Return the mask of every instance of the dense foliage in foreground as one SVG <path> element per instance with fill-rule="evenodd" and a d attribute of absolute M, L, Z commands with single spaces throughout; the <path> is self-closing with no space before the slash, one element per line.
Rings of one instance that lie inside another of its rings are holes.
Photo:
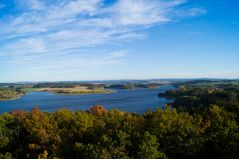
<path fill-rule="evenodd" d="M 53 113 L 41 112 L 38 108 L 34 109 L 30 112 L 19 111 L 15 111 L 8 114 L 1 114 L 0 119 L 0 158 L 10 159 L 11 158 L 37 158 L 41 159 L 52 158 L 78 159 L 79 158 L 101 158 L 110 159 L 125 158 L 154 159 L 158 158 L 162 159 L 207 158 L 229 158 L 227 159 L 239 158 L 239 125 L 234 114 L 224 110 L 217 106 L 213 105 L 196 114 L 190 114 L 186 112 L 178 111 L 169 107 L 152 112 L 147 112 L 143 115 L 123 112 L 116 110 L 107 111 L 103 107 L 99 106 L 92 107 L 90 111 L 83 111 L 73 112 L 66 110 L 59 110 Z"/>

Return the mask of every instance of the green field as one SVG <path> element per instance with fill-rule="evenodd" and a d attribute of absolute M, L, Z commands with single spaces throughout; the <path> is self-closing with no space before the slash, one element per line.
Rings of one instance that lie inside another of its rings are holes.
<path fill-rule="evenodd" d="M 110 93 L 114 92 L 112 90 L 104 89 L 89 89 L 86 87 L 76 87 L 72 88 L 29 88 L 23 89 L 24 91 L 29 92 L 51 92 L 55 94 L 69 95 L 86 94 L 101 94 Z"/>

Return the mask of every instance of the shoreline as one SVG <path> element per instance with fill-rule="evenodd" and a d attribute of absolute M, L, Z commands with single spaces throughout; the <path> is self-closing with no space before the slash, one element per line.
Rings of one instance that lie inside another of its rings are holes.
<path fill-rule="evenodd" d="M 20 95 L 16 97 L 7 99 L 0 99 L 0 102 L 7 101 L 11 101 L 16 100 L 20 98 L 25 95 L 26 95 L 26 93 L 21 95 Z"/>

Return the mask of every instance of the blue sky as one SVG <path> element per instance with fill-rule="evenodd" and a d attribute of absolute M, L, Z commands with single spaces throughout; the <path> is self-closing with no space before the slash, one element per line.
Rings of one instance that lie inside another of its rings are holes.
<path fill-rule="evenodd" d="M 31 81 L 53 81 L 129 79 L 174 78 L 239 78 L 239 2 L 235 0 L 20 0 L 0 0 L 0 82 Z"/>

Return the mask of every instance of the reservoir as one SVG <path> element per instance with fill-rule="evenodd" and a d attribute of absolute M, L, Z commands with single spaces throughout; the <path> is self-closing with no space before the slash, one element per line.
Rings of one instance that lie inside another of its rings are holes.
<path fill-rule="evenodd" d="M 0 113 L 9 112 L 13 110 L 17 110 L 22 109 L 28 111 L 35 107 L 41 108 L 41 111 L 46 111 L 50 112 L 55 111 L 59 109 L 65 108 L 73 111 L 82 110 L 88 110 L 91 106 L 99 104 L 104 106 L 107 110 L 114 109 L 114 108 L 122 111 L 133 112 L 142 114 L 144 112 L 148 110 L 156 110 L 157 108 L 161 108 L 167 103 L 171 102 L 171 100 L 159 97 L 158 98 L 158 93 L 161 93 L 174 88 L 175 87 L 168 85 L 170 86 L 163 86 L 158 88 L 148 89 L 135 89 L 131 90 L 123 89 L 115 90 L 115 93 L 105 94 L 95 94 L 73 95 L 59 95 L 53 94 L 49 92 L 30 92 L 18 99 L 14 100 L 4 101 L 0 101 Z"/>

